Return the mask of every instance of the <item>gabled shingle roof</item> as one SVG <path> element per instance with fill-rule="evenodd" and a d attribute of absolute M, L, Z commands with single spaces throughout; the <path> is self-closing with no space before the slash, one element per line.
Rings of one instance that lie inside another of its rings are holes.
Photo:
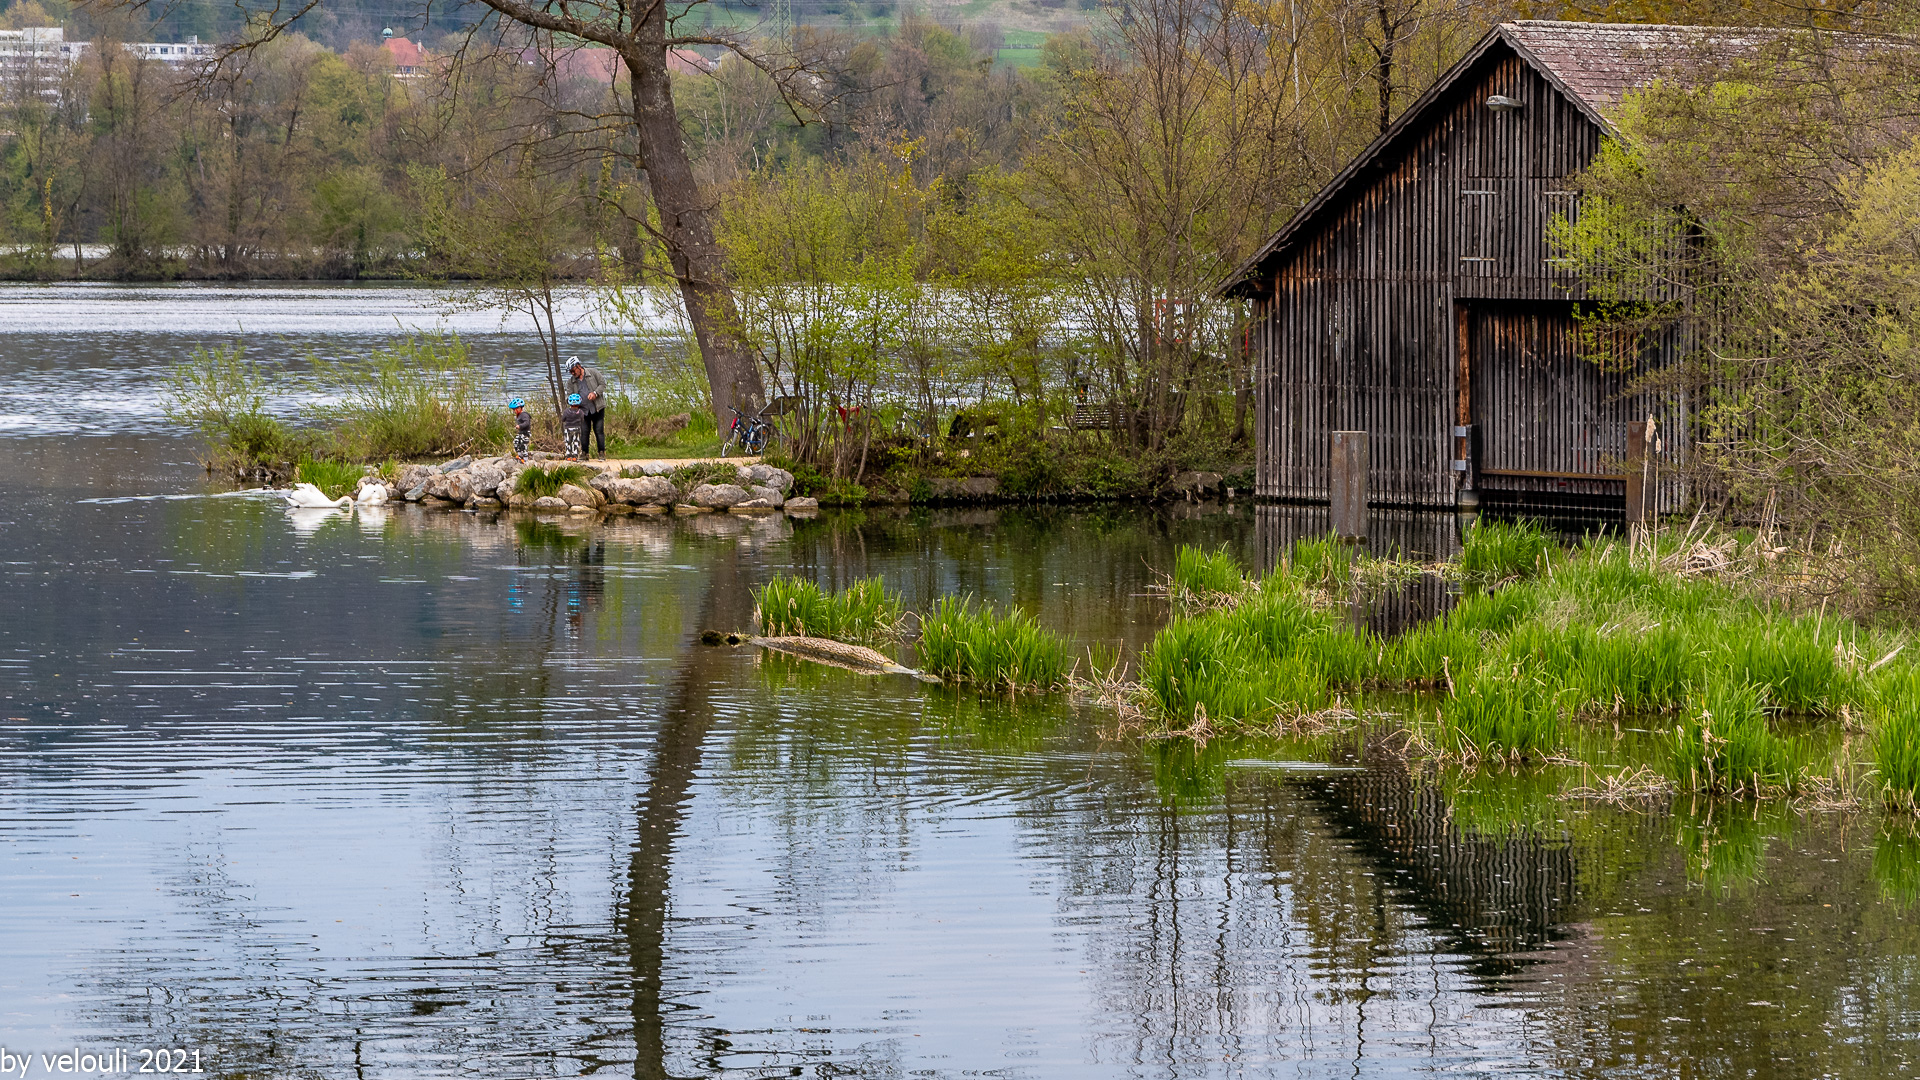
<path fill-rule="evenodd" d="M 1545 21 L 1522 21 L 1500 25 L 1496 30 L 1571 96 L 1595 112 L 1616 107 L 1628 91 L 1645 86 L 1660 77 L 1682 74 L 1692 65 L 1729 62 L 1748 56 L 1783 33 L 1779 30 L 1646 24 L 1606 24 Z"/>
<path fill-rule="evenodd" d="M 1250 280 L 1337 201 L 1339 196 L 1353 181 L 1389 159 L 1391 151 L 1422 124 L 1428 113 L 1451 96 L 1454 87 L 1492 53 L 1505 48 L 1525 59 L 1599 127 L 1611 129 L 1606 115 L 1628 91 L 1645 86 L 1664 75 L 1682 75 L 1693 65 L 1731 62 L 1750 55 L 1786 32 L 1782 30 L 1645 24 L 1607 24 L 1529 20 L 1497 25 L 1290 220 L 1258 252 L 1225 280 L 1217 292 L 1226 295 L 1245 295 Z"/>

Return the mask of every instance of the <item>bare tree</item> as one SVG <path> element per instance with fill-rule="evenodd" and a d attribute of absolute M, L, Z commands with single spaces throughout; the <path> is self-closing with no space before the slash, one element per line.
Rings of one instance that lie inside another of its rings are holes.
<path fill-rule="evenodd" d="M 713 413 L 724 428 L 729 407 L 755 411 L 764 403 L 764 385 L 753 353 L 744 343 L 722 251 L 715 239 L 715 205 L 700 188 L 685 146 L 673 96 L 669 64 L 672 50 L 698 45 L 721 46 L 774 76 L 796 108 L 806 84 L 797 65 L 784 66 L 750 47 L 743 36 L 714 29 L 683 35 L 676 28 L 700 2 L 670 5 L 662 0 L 481 0 L 505 24 L 613 49 L 624 68 L 628 92 L 618 135 L 625 139 L 636 167 L 646 175 L 656 216 L 641 221 L 664 249 L 700 347 L 711 387 Z M 245 64 L 256 48 L 290 30 L 318 6 L 318 0 L 297 0 L 290 10 L 277 5 L 254 18 L 242 39 L 223 46 L 207 77 L 230 64 Z M 90 0 L 94 10 L 145 10 L 154 0 Z"/>

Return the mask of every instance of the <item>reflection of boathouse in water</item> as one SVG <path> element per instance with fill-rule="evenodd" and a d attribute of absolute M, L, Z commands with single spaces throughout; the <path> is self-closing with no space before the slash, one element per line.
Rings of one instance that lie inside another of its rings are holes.
<path fill-rule="evenodd" d="M 1482 836 L 1461 825 L 1437 786 L 1418 782 L 1403 766 L 1391 765 L 1303 780 L 1300 785 L 1323 810 L 1330 825 L 1361 854 L 1393 872 L 1414 905 L 1443 929 L 1458 933 L 1473 952 L 1494 957 L 1533 951 L 1569 936 L 1562 926 L 1571 915 L 1576 889 L 1576 866 L 1572 848 L 1564 838 L 1546 838 L 1533 829 L 1519 827 L 1499 836 Z"/>

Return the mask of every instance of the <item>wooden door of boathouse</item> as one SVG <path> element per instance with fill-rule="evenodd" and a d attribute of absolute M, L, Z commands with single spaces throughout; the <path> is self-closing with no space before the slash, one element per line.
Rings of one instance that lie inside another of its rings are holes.
<path fill-rule="evenodd" d="M 1498 502 L 1537 502 L 1602 507 L 1624 498 L 1623 463 L 1627 424 L 1637 407 L 1625 394 L 1629 377 L 1582 356 L 1573 302 L 1472 300 L 1463 302 L 1459 311 L 1460 421 L 1473 424 L 1477 481 L 1482 498 Z"/>

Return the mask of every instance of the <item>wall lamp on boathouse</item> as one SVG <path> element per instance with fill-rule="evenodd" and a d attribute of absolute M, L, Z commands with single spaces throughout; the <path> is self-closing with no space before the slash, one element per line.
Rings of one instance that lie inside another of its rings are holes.
<path fill-rule="evenodd" d="M 1484 103 L 1490 110 L 1500 113 L 1517 111 L 1523 108 L 1523 102 L 1513 98 L 1496 94 L 1488 97 Z"/>

